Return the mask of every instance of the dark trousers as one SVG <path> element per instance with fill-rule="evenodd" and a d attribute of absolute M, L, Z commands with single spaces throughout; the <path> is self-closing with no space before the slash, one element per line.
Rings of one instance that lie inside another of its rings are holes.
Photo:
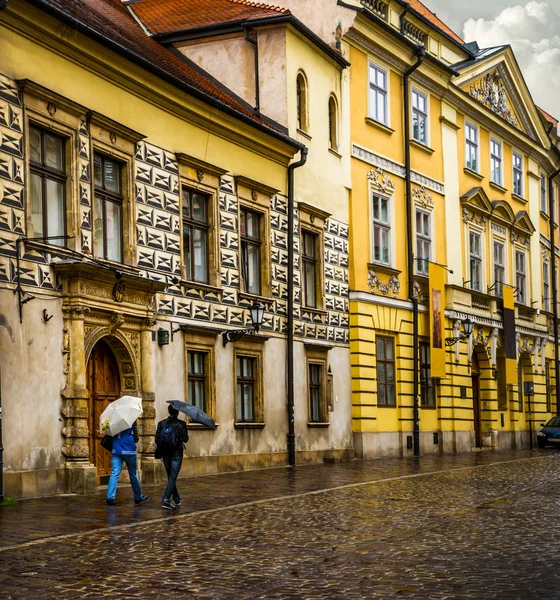
<path fill-rule="evenodd" d="M 181 452 L 181 454 L 164 455 L 162 458 L 168 477 L 168 483 L 163 496 L 163 500 L 169 500 L 171 496 L 177 501 L 180 497 L 176 485 L 176 481 L 181 468 L 183 456 Z"/>

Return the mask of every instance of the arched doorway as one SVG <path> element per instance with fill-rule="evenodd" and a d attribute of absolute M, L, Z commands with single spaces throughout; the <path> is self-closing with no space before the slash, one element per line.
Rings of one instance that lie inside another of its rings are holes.
<path fill-rule="evenodd" d="M 480 390 L 480 367 L 476 349 L 472 355 L 471 369 L 473 400 L 473 415 L 475 438 L 475 447 L 479 448 L 482 447 L 481 425 Z"/>
<path fill-rule="evenodd" d="M 120 397 L 121 393 L 121 387 L 119 371 L 116 359 L 110 348 L 103 340 L 99 340 L 95 345 L 89 357 L 87 368 L 87 383 L 89 395 L 88 407 L 90 436 L 89 441 L 89 461 L 97 467 L 98 484 L 106 483 L 111 472 L 111 454 L 100 446 L 100 442 L 103 436 L 99 431 L 99 418 L 109 403 Z"/>

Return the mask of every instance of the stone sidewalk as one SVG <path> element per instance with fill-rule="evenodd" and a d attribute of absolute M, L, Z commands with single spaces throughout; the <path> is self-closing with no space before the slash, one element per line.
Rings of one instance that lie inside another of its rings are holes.
<path fill-rule="evenodd" d="M 134 506 L 130 485 L 126 482 L 120 482 L 117 496 L 117 507 L 108 507 L 105 503 L 105 492 L 101 489 L 97 495 L 89 497 L 70 495 L 20 501 L 17 505 L 0 508 L 0 550 L 22 544 L 31 543 L 47 538 L 91 532 L 100 529 L 151 521 L 176 515 L 230 507 L 250 502 L 293 496 L 352 485 L 419 474 L 434 473 L 542 456 L 542 451 L 510 451 L 506 452 L 479 452 L 456 455 L 425 456 L 418 458 L 387 458 L 368 461 L 355 460 L 341 463 L 325 463 L 263 470 L 204 476 L 180 479 L 178 487 L 183 497 L 183 504 L 172 512 L 162 510 L 160 502 L 164 486 L 144 486 L 143 491 L 150 499 L 140 506 Z"/>

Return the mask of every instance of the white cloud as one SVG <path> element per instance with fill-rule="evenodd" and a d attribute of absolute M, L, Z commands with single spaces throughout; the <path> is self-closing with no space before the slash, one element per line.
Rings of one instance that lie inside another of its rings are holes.
<path fill-rule="evenodd" d="M 536 103 L 553 115 L 560 117 L 560 34 L 560 10 L 553 8 L 549 2 L 532 1 L 523 6 L 519 5 L 506 8 L 493 19 L 469 19 L 464 26 L 464 40 L 469 41 L 477 41 L 482 48 L 506 44 L 510 44 L 518 61 L 528 86 Z"/>

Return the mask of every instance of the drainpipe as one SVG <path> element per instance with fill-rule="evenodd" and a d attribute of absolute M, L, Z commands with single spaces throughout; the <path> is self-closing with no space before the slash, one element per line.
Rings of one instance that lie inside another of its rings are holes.
<path fill-rule="evenodd" d="M 291 467 L 296 465 L 295 450 L 294 398 L 294 320 L 293 316 L 294 308 L 294 210 L 295 206 L 294 197 L 294 171 L 306 163 L 308 151 L 308 147 L 302 146 L 300 160 L 289 165 L 288 170 L 288 267 L 287 334 L 287 402 L 288 424 L 287 444 L 288 452 L 288 463 Z"/>
<path fill-rule="evenodd" d="M 420 456 L 419 404 L 419 333 L 418 300 L 414 295 L 414 264 L 413 241 L 413 207 L 411 185 L 410 128 L 410 113 L 409 76 L 420 67 L 426 55 L 425 48 L 420 46 L 417 50 L 417 62 L 406 71 L 403 78 L 404 107 L 405 179 L 406 183 L 407 241 L 408 296 L 413 306 L 413 419 L 414 423 L 413 434 L 413 440 L 414 456 Z"/>
<path fill-rule="evenodd" d="M 401 35 L 405 35 L 405 18 L 408 13 L 410 10 L 410 6 L 411 5 L 407 4 L 404 9 L 402 13 L 400 15 L 400 31 Z"/>
<path fill-rule="evenodd" d="M 3 462 L 3 452 L 2 425 L 2 413 L 1 376 L 0 379 L 0 503 L 4 501 L 4 484 L 3 469 L 4 471 Z M 6 8 L 9 0 L 0 0 L 0 12 Z"/>
<path fill-rule="evenodd" d="M 557 227 L 554 208 L 554 180 L 560 173 L 560 169 L 557 169 L 549 178 L 549 226 L 551 249 L 551 263 L 550 267 L 551 271 L 552 295 L 554 335 L 555 380 L 557 415 L 560 415 L 560 404 L 559 347 L 558 322 L 558 311 L 557 296 L 558 294 L 556 276 L 557 271 L 556 266 L 555 239 L 555 230 Z"/>
<path fill-rule="evenodd" d="M 258 35 L 253 39 L 249 37 L 250 32 L 250 28 L 245 28 L 245 39 L 248 43 L 252 45 L 254 50 L 254 61 L 255 83 L 255 106 L 254 108 L 255 112 L 260 112 L 260 96 L 259 73 L 259 58 Z"/>

